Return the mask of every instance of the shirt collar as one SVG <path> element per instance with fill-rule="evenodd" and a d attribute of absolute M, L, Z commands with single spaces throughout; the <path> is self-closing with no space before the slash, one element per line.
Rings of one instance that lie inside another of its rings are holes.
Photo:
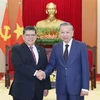
<path fill-rule="evenodd" d="M 33 47 L 34 49 L 35 45 L 29 46 L 28 44 L 28 47 Z"/>
<path fill-rule="evenodd" d="M 71 46 L 73 39 L 73 38 L 68 42 L 70 43 L 66 43 L 70 46 Z M 63 44 L 65 47 L 66 44 L 63 40 Z"/>

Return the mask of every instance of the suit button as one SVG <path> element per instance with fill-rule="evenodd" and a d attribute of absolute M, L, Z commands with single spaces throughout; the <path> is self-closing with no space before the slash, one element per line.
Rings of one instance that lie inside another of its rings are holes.
<path fill-rule="evenodd" d="M 68 68 L 65 68 L 66 71 Z"/>
<path fill-rule="evenodd" d="M 69 77 L 67 76 L 65 75 L 65 77 Z"/>

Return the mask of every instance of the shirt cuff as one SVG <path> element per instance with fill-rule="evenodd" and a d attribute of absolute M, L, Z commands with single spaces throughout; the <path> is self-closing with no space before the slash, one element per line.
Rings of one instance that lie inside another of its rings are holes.
<path fill-rule="evenodd" d="M 82 89 L 82 91 L 84 91 L 88 92 L 90 91 L 86 89 Z"/>
<path fill-rule="evenodd" d="M 37 71 L 37 69 L 33 75 L 34 76 L 36 76 Z"/>

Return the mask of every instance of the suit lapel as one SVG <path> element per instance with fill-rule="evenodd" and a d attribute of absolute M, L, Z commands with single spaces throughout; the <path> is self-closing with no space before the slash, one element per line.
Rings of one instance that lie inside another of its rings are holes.
<path fill-rule="evenodd" d="M 77 47 L 77 42 L 76 44 L 75 40 L 73 40 L 72 43 L 69 56 L 68 58 L 67 65 L 73 61 L 73 58 L 75 54 Z"/>
<path fill-rule="evenodd" d="M 39 65 L 40 57 L 40 50 L 39 46 L 35 45 L 37 49 L 38 55 L 39 56 L 38 63 Z"/>
<path fill-rule="evenodd" d="M 59 50 L 59 53 L 61 57 L 61 59 L 64 65 L 65 64 L 66 64 L 64 59 L 63 52 L 63 42 L 61 42 L 58 50 Z"/>
<path fill-rule="evenodd" d="M 25 53 L 28 54 L 28 55 L 33 62 L 34 62 L 34 60 L 31 52 L 27 45 L 24 43 L 22 45 L 23 49 L 27 52 Z"/>

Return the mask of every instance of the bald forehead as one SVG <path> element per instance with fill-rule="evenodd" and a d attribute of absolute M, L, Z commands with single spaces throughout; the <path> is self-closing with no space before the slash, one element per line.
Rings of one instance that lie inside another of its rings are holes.
<path fill-rule="evenodd" d="M 46 8 L 56 8 L 56 5 L 54 3 L 50 3 L 46 5 Z"/>

